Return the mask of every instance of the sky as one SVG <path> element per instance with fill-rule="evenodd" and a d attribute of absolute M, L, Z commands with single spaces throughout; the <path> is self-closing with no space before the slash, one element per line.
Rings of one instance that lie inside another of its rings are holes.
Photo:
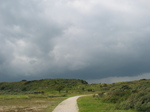
<path fill-rule="evenodd" d="M 146 0 L 0 0 L 0 82 L 8 81 L 33 80 L 52 78 L 73 78 L 86 80 L 91 83 L 98 83 L 105 82 L 110 83 L 120 81 L 125 81 L 143 79 L 150 79 L 150 12 L 150 6 L 149 8 L 150 1 Z"/>

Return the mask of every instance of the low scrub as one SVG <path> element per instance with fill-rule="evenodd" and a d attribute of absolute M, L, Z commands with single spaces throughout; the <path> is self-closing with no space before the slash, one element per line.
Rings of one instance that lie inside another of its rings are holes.
<path fill-rule="evenodd" d="M 16 82 L 1 82 L 0 85 L 0 94 L 13 94 L 11 95 L 18 94 L 44 94 L 46 92 L 57 92 L 61 93 L 59 92 L 64 91 L 67 93 L 71 90 L 72 92 L 73 90 L 77 91 L 81 88 L 78 88 L 78 86 L 84 86 L 88 84 L 86 81 L 78 79 L 43 79 L 41 80 L 36 80 L 28 81 L 24 80 Z"/>
<path fill-rule="evenodd" d="M 110 89 L 107 89 L 101 88 L 102 92 L 103 90 L 103 95 L 99 95 L 99 97 L 101 97 L 103 102 L 109 103 L 113 103 L 117 106 L 114 107 L 117 109 L 122 109 L 127 110 L 131 109 L 142 112 L 150 112 L 150 79 L 146 80 L 145 78 L 145 80 L 133 81 L 129 82 L 115 83 L 108 86 L 106 87 Z"/>
<path fill-rule="evenodd" d="M 127 100 L 124 101 L 119 104 L 118 102 L 118 105 L 115 107 L 119 108 L 122 107 L 120 108 L 127 109 L 134 109 L 140 111 L 146 112 L 150 112 L 150 93 L 148 92 L 138 92 L 140 93 L 136 93 L 129 96 Z"/>

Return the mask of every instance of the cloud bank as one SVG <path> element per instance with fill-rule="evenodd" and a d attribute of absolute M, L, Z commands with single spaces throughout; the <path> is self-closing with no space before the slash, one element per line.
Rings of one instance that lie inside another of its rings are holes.
<path fill-rule="evenodd" d="M 28 1 L 24 0 L 15 0 L 15 2 L 10 0 L 1 0 L 0 3 L 0 81 L 14 81 L 24 79 L 33 80 L 31 79 L 50 78 L 79 78 L 89 80 L 101 79 L 111 77 L 135 77 L 141 74 L 150 73 L 150 43 L 150 19 L 150 9 L 149 5 L 150 1 L 142 0 L 125 0 L 127 1 L 109 0 L 106 1 L 102 0 L 56 0 L 32 0 Z"/>

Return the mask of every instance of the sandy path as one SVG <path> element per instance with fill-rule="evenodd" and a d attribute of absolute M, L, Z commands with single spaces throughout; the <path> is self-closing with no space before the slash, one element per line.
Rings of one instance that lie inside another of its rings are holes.
<path fill-rule="evenodd" d="M 86 96 L 84 95 L 79 95 L 81 96 L 77 96 L 71 97 L 61 102 L 52 112 L 79 112 L 79 110 L 77 104 L 77 99 L 82 96 Z"/>

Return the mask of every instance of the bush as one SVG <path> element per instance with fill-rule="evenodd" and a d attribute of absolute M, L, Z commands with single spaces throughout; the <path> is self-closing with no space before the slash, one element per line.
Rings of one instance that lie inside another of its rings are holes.
<path fill-rule="evenodd" d="M 130 91 L 112 91 L 108 93 L 104 96 L 103 101 L 105 102 L 116 103 L 120 103 L 120 102 L 125 100 L 129 97 L 130 93 Z"/>
<path fill-rule="evenodd" d="M 117 109 L 134 109 L 138 111 L 146 112 L 150 112 L 150 93 L 146 92 L 138 92 L 140 93 L 136 93 L 129 96 L 127 100 L 121 102 L 119 105 L 119 102 L 116 106 Z"/>
<path fill-rule="evenodd" d="M 116 109 L 130 110 L 131 109 L 142 112 L 150 112 L 150 79 L 146 80 L 146 79 L 143 80 L 127 82 L 123 82 L 112 84 L 107 86 L 108 89 L 104 89 L 106 88 L 101 86 L 101 91 L 108 94 L 105 94 L 107 95 L 102 94 L 102 100 L 103 102 L 114 103 L 116 104 Z"/>
<path fill-rule="evenodd" d="M 148 112 L 150 112 L 150 94 L 145 95 L 147 94 L 145 94 L 141 94 L 144 96 L 137 97 L 137 102 L 135 102 L 135 109 L 139 111 Z M 137 96 L 138 96 L 138 95 L 137 94 Z"/>

